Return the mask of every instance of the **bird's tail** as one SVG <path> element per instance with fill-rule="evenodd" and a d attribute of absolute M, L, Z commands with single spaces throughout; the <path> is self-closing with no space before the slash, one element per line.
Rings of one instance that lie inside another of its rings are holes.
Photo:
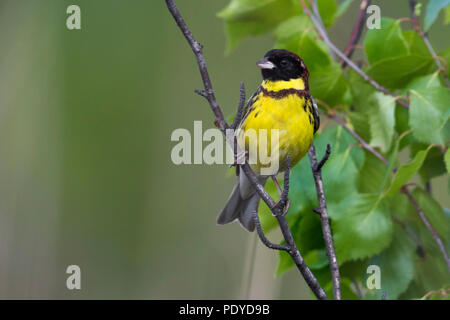
<path fill-rule="evenodd" d="M 253 213 L 258 210 L 258 207 L 260 198 L 258 194 L 252 189 L 249 190 L 249 187 L 252 188 L 249 182 L 241 171 L 241 177 L 236 183 L 230 195 L 224 208 L 217 217 L 217 224 L 225 224 L 230 223 L 237 219 L 238 219 L 241 225 L 247 230 L 251 232 L 255 229 L 255 224 L 253 218 Z M 262 178 L 261 182 L 265 183 L 266 178 Z"/>

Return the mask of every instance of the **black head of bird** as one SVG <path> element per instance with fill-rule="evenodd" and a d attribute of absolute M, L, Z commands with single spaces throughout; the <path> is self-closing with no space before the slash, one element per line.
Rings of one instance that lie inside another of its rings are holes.
<path fill-rule="evenodd" d="M 263 59 L 259 60 L 257 63 L 258 67 L 261 68 L 263 78 L 266 80 L 277 81 L 281 80 L 288 81 L 292 79 L 303 78 L 307 82 L 309 75 L 309 73 L 304 63 L 300 57 L 294 53 L 283 49 L 274 49 L 267 52 Z"/>

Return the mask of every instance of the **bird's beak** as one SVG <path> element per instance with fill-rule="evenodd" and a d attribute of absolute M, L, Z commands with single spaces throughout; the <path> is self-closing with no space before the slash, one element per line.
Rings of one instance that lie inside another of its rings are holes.
<path fill-rule="evenodd" d="M 267 59 L 269 58 L 263 58 L 256 63 L 259 68 L 262 69 L 274 69 L 275 67 L 275 65 L 271 62 Z"/>

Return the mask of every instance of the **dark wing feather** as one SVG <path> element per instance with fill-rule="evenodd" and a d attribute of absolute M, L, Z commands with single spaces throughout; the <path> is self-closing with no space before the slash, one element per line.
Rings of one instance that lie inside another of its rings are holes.
<path fill-rule="evenodd" d="M 312 96 L 311 95 L 311 100 L 313 107 L 313 111 L 314 129 L 314 133 L 316 133 L 320 126 L 320 122 L 319 111 L 317 105 Z"/>
<path fill-rule="evenodd" d="M 261 90 L 261 87 L 258 87 L 258 88 L 249 99 L 247 102 L 246 106 L 243 111 L 243 115 L 238 127 L 241 127 L 245 120 L 254 108 L 253 109 L 253 104 L 258 100 L 259 94 Z"/>

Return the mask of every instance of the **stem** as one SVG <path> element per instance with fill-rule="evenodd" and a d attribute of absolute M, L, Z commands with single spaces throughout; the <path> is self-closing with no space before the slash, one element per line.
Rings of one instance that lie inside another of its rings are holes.
<path fill-rule="evenodd" d="M 411 22 L 413 26 L 416 31 L 420 36 L 424 42 L 428 50 L 432 56 L 439 71 L 442 72 L 447 87 L 450 87 L 450 82 L 445 69 L 442 64 L 432 46 L 426 34 L 422 29 L 420 26 L 417 15 L 415 14 L 415 10 L 416 4 L 415 0 L 409 0 L 409 3 L 411 11 Z"/>
<path fill-rule="evenodd" d="M 415 208 L 423 222 L 427 228 L 431 233 L 434 240 L 438 246 L 444 257 L 448 266 L 448 270 L 450 271 L 450 260 L 445 248 L 445 247 L 441 239 L 426 217 L 424 213 L 417 202 L 407 188 L 407 186 L 402 187 L 402 191 L 409 199 L 411 203 Z"/>
<path fill-rule="evenodd" d="M 322 230 L 326 248 L 327 256 L 329 261 L 333 285 L 333 295 L 335 300 L 341 300 L 340 275 L 338 264 L 334 247 L 332 235 L 327 212 L 327 208 L 323 185 L 321 169 L 322 167 L 329 157 L 330 153 L 330 146 L 328 143 L 326 153 L 319 163 L 317 159 L 314 145 L 311 146 L 308 152 L 316 188 L 319 207 L 318 210 L 320 215 Z"/>
<path fill-rule="evenodd" d="M 364 29 L 364 24 L 366 13 L 366 9 L 370 4 L 371 0 L 362 0 L 361 2 L 360 9 L 357 20 L 349 40 L 346 47 L 344 51 L 344 53 L 348 59 L 352 59 L 351 58 L 362 33 L 363 27 Z M 341 59 L 342 64 L 343 62 L 342 67 L 345 68 L 347 64 L 342 60 Z"/>

